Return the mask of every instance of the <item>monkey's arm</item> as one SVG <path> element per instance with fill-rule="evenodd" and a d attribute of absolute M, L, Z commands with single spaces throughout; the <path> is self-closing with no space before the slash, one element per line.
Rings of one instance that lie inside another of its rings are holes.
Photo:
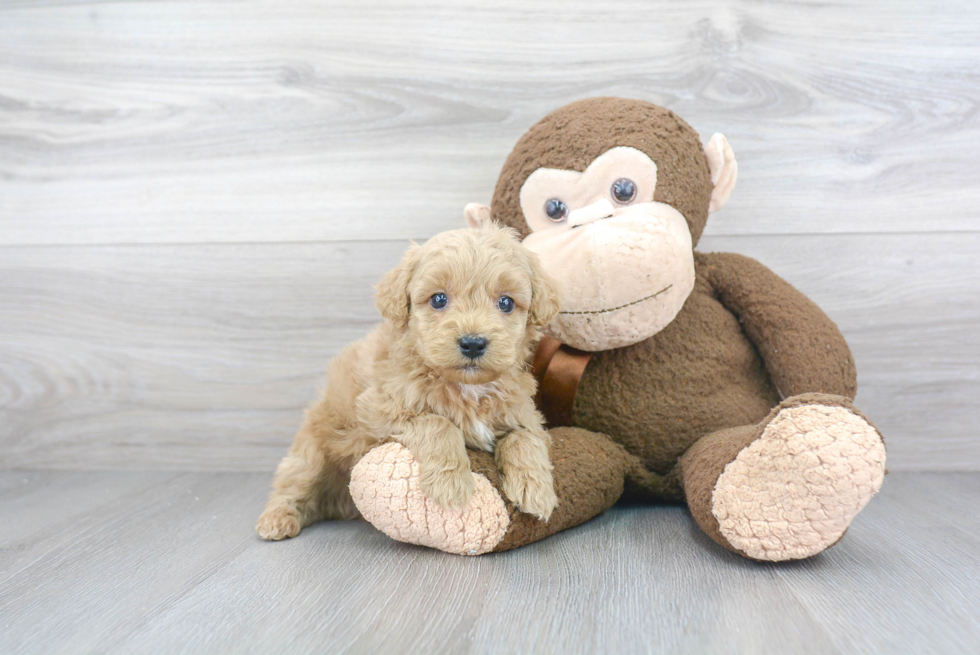
<path fill-rule="evenodd" d="M 831 319 L 812 301 L 763 265 L 751 258 L 731 253 L 696 253 L 699 273 L 705 275 L 713 288 L 716 298 L 738 318 L 749 338 L 756 347 L 775 385 L 784 398 L 807 392 L 829 393 L 853 399 L 857 391 L 856 371 L 852 355 L 844 337 Z"/>

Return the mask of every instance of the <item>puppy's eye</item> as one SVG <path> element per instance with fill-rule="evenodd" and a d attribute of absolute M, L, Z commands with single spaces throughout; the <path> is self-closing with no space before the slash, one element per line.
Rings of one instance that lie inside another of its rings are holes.
<path fill-rule="evenodd" d="M 515 305 L 513 299 L 507 296 L 501 296 L 497 303 L 497 306 L 499 310 L 506 314 L 510 314 L 514 311 Z"/>
<path fill-rule="evenodd" d="M 636 186 L 634 182 L 626 178 L 620 178 L 613 183 L 610 190 L 611 194 L 616 202 L 622 204 L 626 204 L 632 201 L 636 195 Z"/>
<path fill-rule="evenodd" d="M 561 222 L 568 216 L 568 208 L 564 202 L 556 198 L 553 198 L 546 201 L 544 208 L 546 213 L 551 220 L 555 222 Z"/>
<path fill-rule="evenodd" d="M 430 299 L 429 303 L 432 308 L 438 310 L 442 309 L 446 307 L 448 303 L 448 296 L 444 293 L 440 292 L 433 295 Z"/>

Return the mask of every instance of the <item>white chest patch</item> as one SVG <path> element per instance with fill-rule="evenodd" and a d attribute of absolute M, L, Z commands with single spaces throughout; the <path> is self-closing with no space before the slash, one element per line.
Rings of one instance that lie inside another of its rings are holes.
<path fill-rule="evenodd" d="M 489 452 L 493 452 L 496 439 L 494 432 L 487 424 L 469 414 L 464 423 L 464 435 L 467 446 Z M 500 392 L 496 381 L 483 384 L 459 384 L 462 397 L 466 401 L 479 405 L 481 399 Z"/>
<path fill-rule="evenodd" d="M 496 438 L 495 434 L 486 424 L 481 421 L 475 420 L 470 425 L 470 429 L 466 435 L 467 445 L 484 450 L 488 452 L 493 452 Z"/>
<path fill-rule="evenodd" d="M 478 402 L 481 398 L 497 391 L 498 388 L 495 382 L 481 384 L 459 384 L 462 395 L 464 398 L 473 402 Z"/>

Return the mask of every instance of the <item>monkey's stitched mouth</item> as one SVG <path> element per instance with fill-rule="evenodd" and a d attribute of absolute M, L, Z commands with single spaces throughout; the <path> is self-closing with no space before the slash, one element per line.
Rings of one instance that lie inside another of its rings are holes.
<path fill-rule="evenodd" d="M 638 304 L 656 297 L 668 291 L 673 285 L 672 284 L 659 291 L 640 299 L 612 308 L 596 310 L 578 311 L 562 311 L 558 313 L 561 315 L 592 315 L 608 313 L 620 310 Z"/>
<path fill-rule="evenodd" d="M 585 223 L 581 223 L 571 226 L 571 229 L 576 229 L 581 227 L 585 227 L 594 223 L 601 221 L 606 220 L 617 217 L 617 214 L 610 214 L 610 215 L 603 217 L 595 219 L 591 221 Z"/>

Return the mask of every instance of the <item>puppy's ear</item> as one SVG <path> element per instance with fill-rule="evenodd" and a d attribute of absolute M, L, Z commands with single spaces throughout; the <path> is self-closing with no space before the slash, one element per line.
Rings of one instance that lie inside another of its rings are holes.
<path fill-rule="evenodd" d="M 531 274 L 532 297 L 528 314 L 528 323 L 535 325 L 544 325 L 557 315 L 560 309 L 561 296 L 560 289 L 556 281 L 548 274 L 544 270 L 536 253 L 528 251 L 528 262 L 530 266 Z"/>
<path fill-rule="evenodd" d="M 408 289 L 409 284 L 420 259 L 421 249 L 418 245 L 413 243 L 411 247 L 404 255 L 398 266 L 386 274 L 376 287 L 376 307 L 384 318 L 399 328 L 405 328 L 408 322 L 411 302 Z"/>

